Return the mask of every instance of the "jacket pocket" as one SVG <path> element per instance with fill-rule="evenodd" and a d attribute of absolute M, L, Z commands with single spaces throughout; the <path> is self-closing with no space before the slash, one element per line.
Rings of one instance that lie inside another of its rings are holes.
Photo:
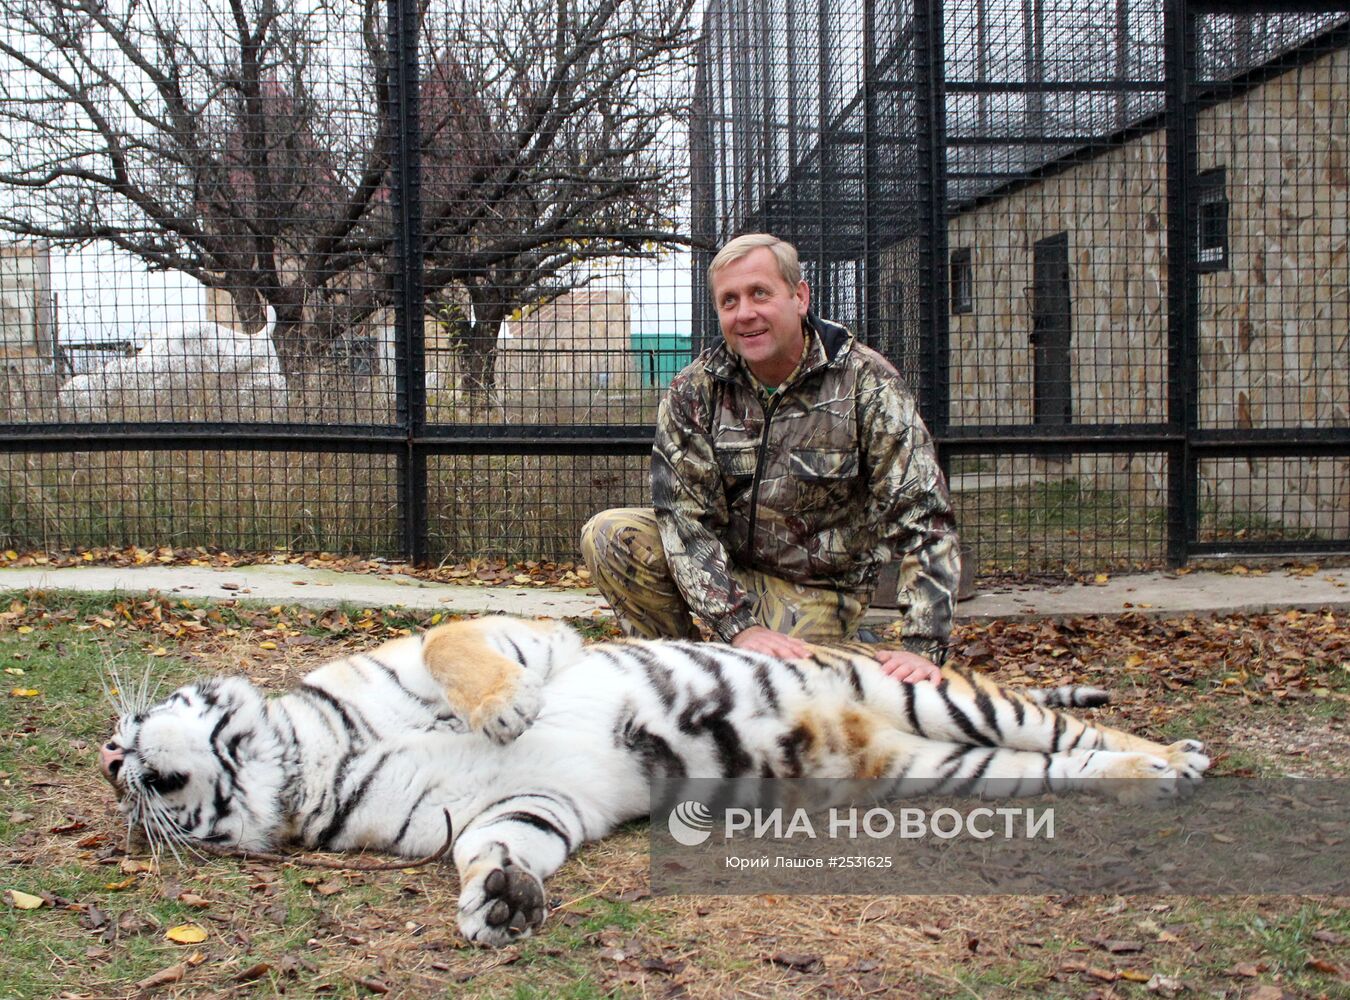
<path fill-rule="evenodd" d="M 859 467 L 858 456 L 855 451 L 845 451 L 814 449 L 801 449 L 792 451 L 789 462 L 790 474 L 795 478 L 805 480 L 851 480 L 858 475 Z"/>
<path fill-rule="evenodd" d="M 715 445 L 716 459 L 720 470 L 724 476 L 734 479 L 754 476 L 758 459 L 758 444 L 752 441 L 738 442 Z"/>

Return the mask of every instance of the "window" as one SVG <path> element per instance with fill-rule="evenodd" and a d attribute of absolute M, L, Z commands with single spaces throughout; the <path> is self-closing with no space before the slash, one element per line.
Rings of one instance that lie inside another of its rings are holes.
<path fill-rule="evenodd" d="M 973 312 L 973 273 L 972 252 L 970 248 L 959 248 L 951 251 L 949 267 L 950 272 L 951 300 L 950 310 L 952 314 L 965 314 Z"/>
<path fill-rule="evenodd" d="M 1226 179 L 1224 167 L 1201 172 L 1198 176 L 1196 187 L 1196 256 L 1198 270 L 1205 271 L 1224 270 L 1228 268 L 1228 211 L 1229 205 L 1226 195 Z"/>

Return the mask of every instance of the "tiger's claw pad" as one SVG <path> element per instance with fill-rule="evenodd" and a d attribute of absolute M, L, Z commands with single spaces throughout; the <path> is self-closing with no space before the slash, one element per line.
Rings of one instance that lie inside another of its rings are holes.
<path fill-rule="evenodd" d="M 546 910 L 542 883 L 532 874 L 507 859 L 501 867 L 491 869 L 474 892 L 466 891 L 460 906 L 460 927 L 465 936 L 476 944 L 498 946 L 527 936 L 544 922 Z"/>

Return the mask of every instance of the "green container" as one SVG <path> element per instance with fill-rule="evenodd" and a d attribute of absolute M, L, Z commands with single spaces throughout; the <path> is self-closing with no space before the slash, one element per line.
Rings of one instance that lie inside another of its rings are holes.
<path fill-rule="evenodd" d="M 672 380 L 692 359 L 693 354 L 692 337 L 662 334 L 633 334 L 631 340 L 644 387 L 667 387 Z"/>

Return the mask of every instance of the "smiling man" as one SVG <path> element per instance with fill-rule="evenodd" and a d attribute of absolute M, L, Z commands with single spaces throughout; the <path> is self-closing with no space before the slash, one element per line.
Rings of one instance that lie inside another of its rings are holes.
<path fill-rule="evenodd" d="M 959 576 L 959 558 L 947 487 L 913 398 L 891 364 L 840 325 L 814 316 L 794 246 L 767 234 L 751 234 L 729 241 L 709 266 L 709 285 L 725 342 L 701 356 L 675 378 L 659 412 L 651 471 L 654 508 L 622 508 L 599 513 L 584 528 L 581 549 L 594 579 L 630 634 L 645 637 L 698 637 L 692 614 L 731 645 L 788 659 L 805 654 L 804 642 L 855 637 L 883 564 L 899 558 L 904 595 L 903 650 L 878 649 L 875 655 L 890 675 L 905 682 L 933 679 L 947 649 Z"/>

